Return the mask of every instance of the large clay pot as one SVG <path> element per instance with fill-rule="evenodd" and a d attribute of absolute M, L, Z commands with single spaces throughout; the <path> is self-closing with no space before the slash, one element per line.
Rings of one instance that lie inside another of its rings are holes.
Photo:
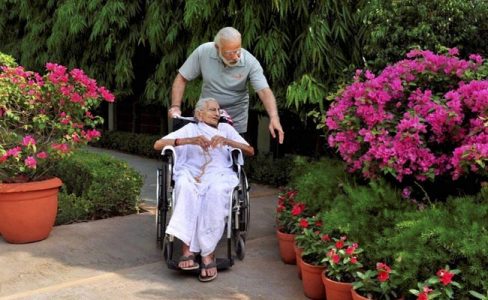
<path fill-rule="evenodd" d="M 42 240 L 48 237 L 54 224 L 57 212 L 58 196 L 59 187 L 63 184 L 59 178 L 53 178 L 47 180 L 23 183 L 0 183 L 0 231 L 3 237 L 7 242 L 17 244 L 33 242 Z"/>
<path fill-rule="evenodd" d="M 293 243 L 296 256 L 296 262 L 298 277 L 300 279 L 302 279 L 301 268 L 301 262 L 302 258 L 301 255 L 303 251 L 303 249 L 298 247 L 296 244 L 296 242 Z"/>
<path fill-rule="evenodd" d="M 305 296 L 311 299 L 325 299 L 325 294 L 324 287 L 322 282 L 321 275 L 325 269 L 325 266 L 321 265 L 318 266 L 309 264 L 302 260 L 300 260 L 301 266 L 302 282 Z"/>
<path fill-rule="evenodd" d="M 336 281 L 329 279 L 326 275 L 325 270 L 321 275 L 322 280 L 325 288 L 326 296 L 327 300 L 352 300 L 352 292 L 351 294 L 352 287 L 352 283 L 345 283 Z"/>
<path fill-rule="evenodd" d="M 295 236 L 294 234 L 290 234 L 284 233 L 278 230 L 277 231 L 277 237 L 279 244 L 280 254 L 282 261 L 286 264 L 295 264 L 296 262 L 296 256 L 295 251 L 293 245 Z"/>

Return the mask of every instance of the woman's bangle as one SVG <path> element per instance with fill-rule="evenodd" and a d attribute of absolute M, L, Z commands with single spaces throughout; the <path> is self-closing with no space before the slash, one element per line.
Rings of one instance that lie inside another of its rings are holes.
<path fill-rule="evenodd" d="M 173 104 L 175 105 L 171 105 L 170 108 L 176 107 L 180 108 L 180 105 Z"/>
<path fill-rule="evenodd" d="M 175 139 L 174 142 L 174 146 L 178 146 L 179 142 L 179 139 Z"/>

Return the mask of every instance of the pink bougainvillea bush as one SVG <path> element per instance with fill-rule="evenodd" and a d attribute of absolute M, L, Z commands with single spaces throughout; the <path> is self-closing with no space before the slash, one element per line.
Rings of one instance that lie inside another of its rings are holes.
<path fill-rule="evenodd" d="M 96 81 L 90 78 L 80 69 L 75 69 L 68 71 L 66 67 L 52 63 L 46 64 L 47 73 L 43 76 L 35 72 L 27 71 L 22 67 L 0 66 L 0 182 L 22 182 L 39 180 L 46 176 L 49 169 L 55 161 L 71 153 L 75 148 L 99 137 L 100 133 L 95 127 L 103 122 L 102 118 L 92 114 L 92 110 L 98 107 L 102 101 L 113 102 L 115 97 L 106 89 L 97 85 Z"/>
<path fill-rule="evenodd" d="M 329 132 L 328 144 L 337 150 L 341 157 L 347 162 L 350 172 L 359 171 L 367 178 L 374 178 L 384 174 L 390 174 L 400 182 L 407 178 L 418 181 L 434 180 L 438 176 L 447 176 L 454 180 L 469 174 L 487 176 L 488 150 L 488 93 L 487 66 L 480 55 L 470 55 L 468 60 L 459 59 L 457 49 L 453 48 L 444 55 L 434 53 L 430 51 L 413 50 L 407 54 L 407 58 L 387 67 L 377 76 L 368 71 L 357 71 L 353 82 L 342 91 L 331 106 L 326 115 L 326 125 Z"/>

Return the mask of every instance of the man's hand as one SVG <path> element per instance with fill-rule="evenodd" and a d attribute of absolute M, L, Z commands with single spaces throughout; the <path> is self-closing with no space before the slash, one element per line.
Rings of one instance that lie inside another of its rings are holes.
<path fill-rule="evenodd" d="M 278 116 L 272 116 L 270 119 L 269 126 L 269 130 L 273 138 L 276 138 L 276 135 L 275 131 L 279 132 L 278 133 L 278 140 L 280 144 L 283 144 L 284 138 L 284 132 L 283 130 Z"/>
<path fill-rule="evenodd" d="M 175 118 L 181 116 L 181 112 L 180 107 L 175 106 L 171 107 L 168 111 L 168 117 L 171 118 Z"/>

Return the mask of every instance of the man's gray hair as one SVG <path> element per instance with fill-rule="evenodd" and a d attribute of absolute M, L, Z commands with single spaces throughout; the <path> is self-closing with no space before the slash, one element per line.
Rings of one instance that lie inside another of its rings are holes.
<path fill-rule="evenodd" d="M 195 106 L 195 114 L 200 111 L 206 108 L 208 102 L 219 102 L 215 99 L 210 97 L 208 98 L 203 98 L 199 99 Z"/>
<path fill-rule="evenodd" d="M 223 40 L 230 41 L 241 40 L 241 36 L 240 32 L 236 29 L 232 27 L 225 27 L 221 29 L 220 29 L 218 33 L 216 35 L 214 39 L 215 44 L 220 47 L 222 39 Z"/>

